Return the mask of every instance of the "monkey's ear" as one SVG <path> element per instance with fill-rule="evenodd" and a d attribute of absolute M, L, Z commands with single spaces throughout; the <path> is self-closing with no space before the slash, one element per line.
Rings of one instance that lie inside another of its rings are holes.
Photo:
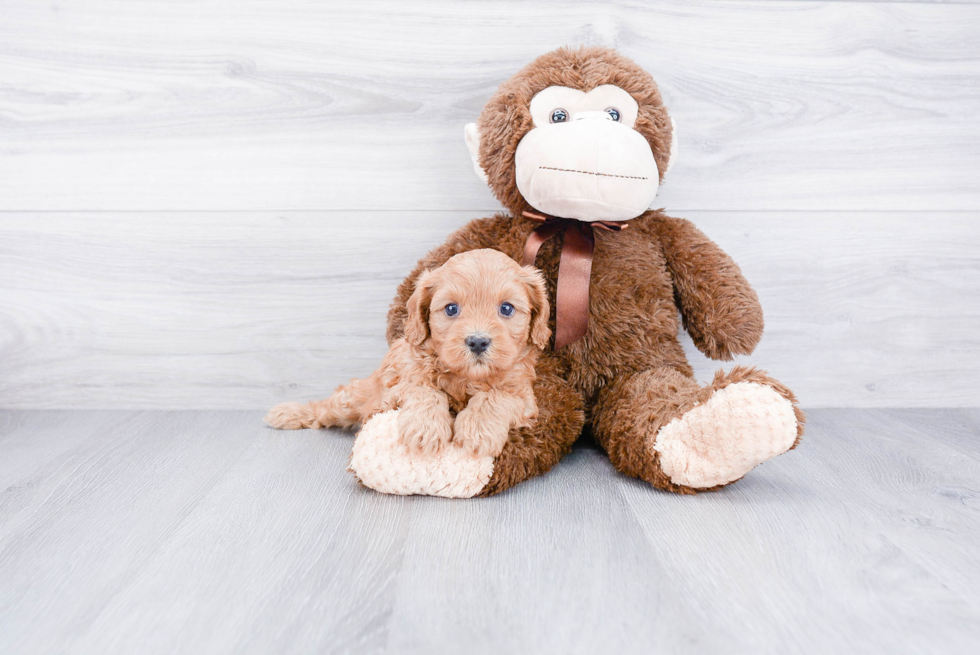
<path fill-rule="evenodd" d="M 525 286 L 531 306 L 531 320 L 529 328 L 529 341 L 537 347 L 543 350 L 547 348 L 551 334 L 548 324 L 550 313 L 550 304 L 548 300 L 546 284 L 541 272 L 533 266 L 523 266 L 521 278 Z"/>
<path fill-rule="evenodd" d="M 403 326 L 404 336 L 411 345 L 420 346 L 429 336 L 429 306 L 431 302 L 434 288 L 433 271 L 423 271 L 416 280 L 414 291 L 406 303 L 407 315 Z"/>
<path fill-rule="evenodd" d="M 488 184 L 488 176 L 479 164 L 480 138 L 480 134 L 476 123 L 468 123 L 464 129 L 464 138 L 472 160 L 476 174 L 483 182 Z"/>
<path fill-rule="evenodd" d="M 672 116 L 670 119 L 672 130 L 672 136 L 668 161 L 664 175 L 666 175 L 676 161 L 677 147 L 678 141 L 676 124 Z"/>

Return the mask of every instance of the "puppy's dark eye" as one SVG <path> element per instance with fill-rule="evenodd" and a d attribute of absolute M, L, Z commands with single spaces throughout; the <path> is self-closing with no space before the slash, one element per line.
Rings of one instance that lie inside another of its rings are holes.
<path fill-rule="evenodd" d="M 550 117 L 550 123 L 560 123 L 568 121 L 568 114 L 565 109 L 558 108 L 553 110 Z"/>
<path fill-rule="evenodd" d="M 510 317 L 514 315 L 515 309 L 513 305 L 507 302 L 501 304 L 499 310 L 500 314 L 505 317 Z"/>
<path fill-rule="evenodd" d="M 618 109 L 611 107 L 604 110 L 616 122 L 620 122 L 621 118 L 621 115 Z"/>
<path fill-rule="evenodd" d="M 454 303 L 451 303 L 446 306 L 444 310 L 446 315 L 450 317 L 454 317 L 458 315 L 459 311 L 458 305 Z"/>

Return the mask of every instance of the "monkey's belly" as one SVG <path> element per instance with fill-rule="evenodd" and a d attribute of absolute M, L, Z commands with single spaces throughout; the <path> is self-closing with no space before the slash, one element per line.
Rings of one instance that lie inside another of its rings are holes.
<path fill-rule="evenodd" d="M 590 326 L 585 338 L 562 349 L 557 353 L 566 366 L 568 380 L 588 398 L 593 398 L 600 388 L 622 373 L 668 367 L 690 376 L 694 375 L 677 336 L 679 325 L 677 309 L 672 300 L 656 302 L 645 312 L 624 312 L 612 318 L 604 317 L 597 321 L 590 315 Z"/>

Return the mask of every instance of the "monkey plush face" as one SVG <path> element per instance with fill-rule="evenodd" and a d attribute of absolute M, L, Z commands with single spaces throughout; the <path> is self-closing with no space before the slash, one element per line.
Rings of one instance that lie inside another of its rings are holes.
<path fill-rule="evenodd" d="M 536 94 L 529 104 L 534 127 L 520 140 L 515 157 L 516 183 L 519 191 L 531 206 L 548 214 L 587 221 L 631 219 L 648 209 L 658 190 L 659 172 L 649 144 L 634 128 L 638 112 L 638 104 L 628 92 L 614 85 L 598 86 L 587 93 L 578 89 L 553 85 Z"/>
<path fill-rule="evenodd" d="M 478 174 L 487 182 L 498 198 L 517 216 L 528 208 L 560 217 L 589 221 L 607 220 L 622 221 L 637 217 L 649 208 L 671 160 L 673 127 L 652 77 L 630 60 L 607 48 L 584 48 L 576 50 L 560 49 L 539 58 L 502 85 L 488 103 L 477 123 L 468 125 L 464 133 Z"/>

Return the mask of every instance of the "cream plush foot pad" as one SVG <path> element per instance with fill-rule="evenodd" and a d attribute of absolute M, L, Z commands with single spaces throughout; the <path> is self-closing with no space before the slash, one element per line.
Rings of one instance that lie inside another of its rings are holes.
<path fill-rule="evenodd" d="M 738 480 L 755 466 L 784 452 L 792 446 L 797 436 L 797 423 L 792 403 L 767 386 L 751 382 L 739 382 L 717 391 L 703 404 L 695 407 L 661 428 L 655 436 L 653 447 L 660 455 L 660 466 L 673 482 L 695 488 L 706 488 Z"/>
<path fill-rule="evenodd" d="M 426 495 L 450 498 L 471 498 L 485 487 L 493 472 L 493 457 L 476 457 L 452 446 L 435 456 L 412 452 L 398 440 L 397 409 L 375 415 L 366 422 L 355 439 L 350 469 L 365 486 L 383 493 L 401 495 Z"/>

